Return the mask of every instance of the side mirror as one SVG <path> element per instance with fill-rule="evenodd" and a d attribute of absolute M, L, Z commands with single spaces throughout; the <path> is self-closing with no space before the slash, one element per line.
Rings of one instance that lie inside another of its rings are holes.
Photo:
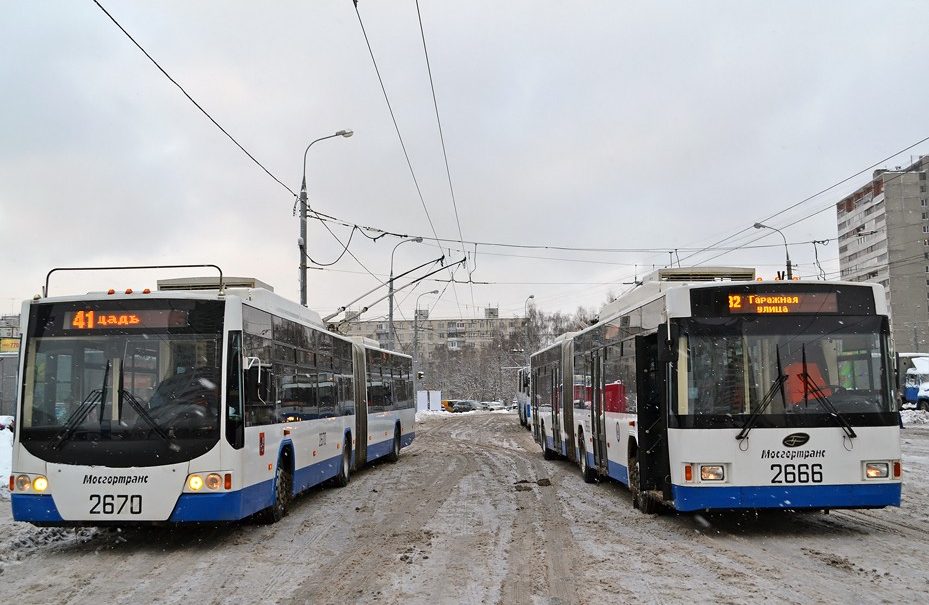
<path fill-rule="evenodd" d="M 424 377 L 424 372 L 422 371 L 418 371 L 416 375 L 417 376 L 417 380 L 422 380 Z"/>
<path fill-rule="evenodd" d="M 659 362 L 666 363 L 675 361 L 676 357 L 676 352 L 679 330 L 673 323 L 670 327 L 666 324 L 661 324 L 658 330 L 658 343 L 657 357 Z"/>

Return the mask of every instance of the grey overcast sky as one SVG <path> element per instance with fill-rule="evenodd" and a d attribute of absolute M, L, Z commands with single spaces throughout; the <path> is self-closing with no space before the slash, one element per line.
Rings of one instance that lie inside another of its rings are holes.
<path fill-rule="evenodd" d="M 708 246 L 929 135 L 929 79 L 925 75 L 929 2 L 598 2 L 421 0 L 420 4 L 464 240 L 577 247 L 681 249 Z M 0 312 L 18 311 L 18 302 L 38 292 L 50 267 L 171 263 L 217 263 L 229 274 L 258 276 L 288 298 L 297 299 L 298 227 L 291 194 L 260 170 L 171 85 L 91 1 L 5 2 L 0 27 Z M 356 136 L 320 142 L 309 153 L 307 175 L 312 208 L 353 222 L 413 235 L 432 235 L 401 150 L 350 0 L 270 3 L 215 1 L 138 2 L 102 0 L 104 6 L 228 131 L 290 188 L 299 190 L 303 149 L 310 140 L 350 127 Z M 499 305 L 502 316 L 521 315 L 529 293 L 545 311 L 598 307 L 608 293 L 669 260 L 667 253 L 576 252 L 479 246 L 471 267 L 474 284 L 449 287 L 433 309 L 433 317 L 473 316 L 485 305 Z M 438 236 L 458 239 L 413 0 L 360 0 L 359 8 Z M 347 255 L 330 270 L 309 271 L 309 304 L 325 314 L 378 283 Z M 814 278 L 813 249 L 810 239 L 831 239 L 819 253 L 827 272 L 838 268 L 834 209 L 784 230 L 801 275 Z M 782 239 L 772 232 L 756 243 L 774 247 L 695 256 L 685 262 L 754 266 L 767 277 L 783 266 Z M 52 293 L 153 286 L 156 274 L 53 277 Z M 395 237 L 372 242 L 356 234 L 350 248 L 371 271 L 386 280 Z M 831 204 L 869 179 L 870 173 L 770 221 L 779 227 Z M 316 260 L 332 261 L 342 248 L 315 220 L 309 226 L 308 250 Z M 396 272 L 437 257 L 437 248 L 412 242 L 396 249 Z M 399 299 L 402 315 L 410 317 L 416 296 L 447 284 L 427 281 Z M 886 163 L 892 168 L 929 151 L 923 144 Z M 747 243 L 763 234 L 752 229 L 726 245 Z M 386 303 L 379 303 L 366 317 L 385 315 Z M 344 242 L 349 229 L 331 226 Z"/>

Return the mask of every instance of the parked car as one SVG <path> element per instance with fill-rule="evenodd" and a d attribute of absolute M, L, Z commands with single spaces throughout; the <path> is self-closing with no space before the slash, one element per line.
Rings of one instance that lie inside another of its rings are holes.
<path fill-rule="evenodd" d="M 479 404 L 477 401 L 469 400 L 459 400 L 454 403 L 452 408 L 452 412 L 458 413 L 463 412 L 478 411 L 481 409 Z"/>
<path fill-rule="evenodd" d="M 503 403 L 498 401 L 492 401 L 488 402 L 482 402 L 487 405 L 487 409 L 491 411 L 502 411 L 506 409 Z"/>

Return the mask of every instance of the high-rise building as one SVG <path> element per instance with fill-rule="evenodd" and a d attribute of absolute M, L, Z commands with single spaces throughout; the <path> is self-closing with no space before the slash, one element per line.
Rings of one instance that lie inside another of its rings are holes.
<path fill-rule="evenodd" d="M 929 194 L 927 190 L 927 172 L 929 168 L 929 156 L 923 156 L 907 167 L 898 167 L 893 170 L 875 170 L 871 181 L 836 203 L 837 214 L 840 274 L 841 280 L 878 282 L 885 287 L 891 319 L 891 331 L 897 351 L 929 352 Z"/>

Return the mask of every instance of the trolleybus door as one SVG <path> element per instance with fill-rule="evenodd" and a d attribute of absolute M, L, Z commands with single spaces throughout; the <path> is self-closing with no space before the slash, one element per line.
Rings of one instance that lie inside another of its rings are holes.
<path fill-rule="evenodd" d="M 553 445 L 553 449 L 560 454 L 562 453 L 560 417 L 561 405 L 561 394 L 562 386 L 560 373 L 558 367 L 553 367 L 551 374 L 551 398 L 552 420 L 551 424 L 552 428 Z"/>
<path fill-rule="evenodd" d="M 355 404 L 355 430 L 354 434 L 355 448 L 355 467 L 360 468 L 366 461 L 366 450 L 368 435 L 368 417 L 367 394 L 366 367 L 365 350 L 363 346 L 355 344 L 353 348 L 353 378 L 354 382 L 353 389 Z"/>
<path fill-rule="evenodd" d="M 604 473 L 608 472 L 607 463 L 605 427 L 605 420 L 603 415 L 602 350 L 592 351 L 591 360 L 592 396 L 591 407 L 591 427 L 592 431 L 594 463 L 599 470 Z"/>
<path fill-rule="evenodd" d="M 668 457 L 667 430 L 667 403 L 666 398 L 667 364 L 659 361 L 658 348 L 658 337 L 664 334 L 664 326 L 660 326 L 657 333 L 636 337 L 637 394 L 638 460 L 640 471 L 640 490 L 664 490 L 666 477 L 670 475 Z"/>
<path fill-rule="evenodd" d="M 545 436 L 540 434 L 540 416 L 539 412 L 541 401 L 538 392 L 539 385 L 541 384 L 541 371 L 534 368 L 531 372 L 531 377 L 529 387 L 529 392 L 531 411 L 531 416 L 533 436 L 536 441 L 544 446 L 544 440 Z"/>

